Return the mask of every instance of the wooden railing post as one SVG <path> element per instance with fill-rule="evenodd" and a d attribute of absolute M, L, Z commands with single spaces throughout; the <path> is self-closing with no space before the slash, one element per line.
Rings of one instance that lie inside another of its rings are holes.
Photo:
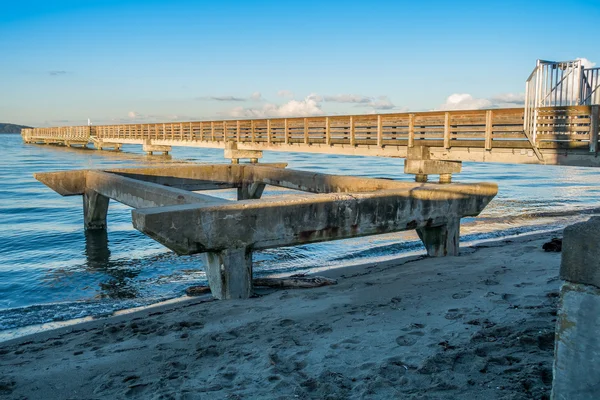
<path fill-rule="evenodd" d="M 211 141 L 215 142 L 215 136 L 214 121 L 211 121 Z"/>
<path fill-rule="evenodd" d="M 330 123 L 330 121 L 329 117 L 325 117 L 325 137 L 326 143 L 327 145 L 331 145 Z"/>
<path fill-rule="evenodd" d="M 413 114 L 409 114 L 409 118 L 408 135 L 408 147 L 414 147 L 414 125 L 415 115 Z"/>
<path fill-rule="evenodd" d="M 289 144 L 289 137 L 288 120 L 286 117 L 284 120 L 284 142 L 285 144 Z"/>
<path fill-rule="evenodd" d="M 309 131 L 308 118 L 305 117 L 304 120 L 304 144 L 308 145 L 309 143 Z"/>
<path fill-rule="evenodd" d="M 590 119 L 591 117 L 590 126 L 590 143 L 589 141 L 590 152 L 596 153 L 598 150 L 599 128 L 600 126 L 600 105 L 592 105 L 591 108 Z"/>
<path fill-rule="evenodd" d="M 238 119 L 236 122 L 236 141 L 239 142 L 241 141 L 241 123 Z"/>
<path fill-rule="evenodd" d="M 446 111 L 445 115 L 444 124 L 444 148 L 449 149 L 450 147 L 450 113 Z"/>
<path fill-rule="evenodd" d="M 488 151 L 492 149 L 492 132 L 493 111 L 491 110 L 487 110 L 486 113 L 485 137 L 485 150 L 489 150 Z"/>
<path fill-rule="evenodd" d="M 255 143 L 255 121 L 253 120 L 251 120 L 251 142 L 254 143 Z"/>
<path fill-rule="evenodd" d="M 382 117 L 381 115 L 377 115 L 377 145 L 380 149 L 381 148 L 383 147 L 383 138 L 382 121 Z"/>
<path fill-rule="evenodd" d="M 226 143 L 228 140 L 227 121 L 223 121 L 223 141 Z"/>
<path fill-rule="evenodd" d="M 354 117 L 352 116 L 350 116 L 349 126 L 350 132 L 350 144 L 351 146 L 355 146 L 356 142 L 355 134 L 355 130 Z"/>
<path fill-rule="evenodd" d="M 271 120 L 269 119 L 268 118 L 266 122 L 267 124 L 267 142 L 270 146 L 271 142 Z"/>

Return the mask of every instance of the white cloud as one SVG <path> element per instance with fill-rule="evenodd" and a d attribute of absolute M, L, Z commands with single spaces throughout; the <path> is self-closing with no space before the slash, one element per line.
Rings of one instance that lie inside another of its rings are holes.
<path fill-rule="evenodd" d="M 326 102 L 351 103 L 370 103 L 373 98 L 365 96 L 350 94 L 339 94 L 337 95 L 327 95 L 323 97 Z"/>
<path fill-rule="evenodd" d="M 285 98 L 293 98 L 294 96 L 293 92 L 292 92 L 288 90 L 281 90 L 277 92 L 277 96 Z"/>
<path fill-rule="evenodd" d="M 137 112 L 133 111 L 129 111 L 127 115 L 128 115 L 129 118 L 133 119 L 137 119 L 141 117 L 141 115 Z"/>
<path fill-rule="evenodd" d="M 390 110 L 395 108 L 395 106 L 387 96 L 381 96 L 376 99 L 373 100 L 368 103 L 369 106 L 376 110 Z"/>
<path fill-rule="evenodd" d="M 246 97 L 241 97 L 230 95 L 208 96 L 201 97 L 197 97 L 196 100 L 210 101 L 227 102 L 234 102 L 257 101 L 263 101 L 262 94 L 257 91 Z"/>
<path fill-rule="evenodd" d="M 375 110 L 392 110 L 396 107 L 387 96 L 372 97 L 368 96 L 359 95 L 351 94 L 340 94 L 336 95 L 327 95 L 323 96 L 324 101 L 328 102 L 347 103 L 352 103 L 356 104 L 356 107 L 369 107 Z"/>
<path fill-rule="evenodd" d="M 523 105 L 525 101 L 525 93 L 505 93 L 494 96 L 490 99 L 493 104 L 508 104 Z"/>
<path fill-rule="evenodd" d="M 500 108 L 520 106 L 524 105 L 524 94 L 520 93 L 506 93 L 497 95 L 490 98 L 474 98 L 471 94 L 463 93 L 456 93 L 449 96 L 444 104 L 440 105 L 436 110 L 466 110 L 475 109 L 496 108 Z"/>
<path fill-rule="evenodd" d="M 592 68 L 596 66 L 596 63 L 593 62 L 585 58 L 578 58 L 575 60 L 581 60 L 582 64 L 584 68 Z"/>
<path fill-rule="evenodd" d="M 228 102 L 226 101 L 235 102 L 240 102 L 245 101 L 248 99 L 239 97 L 231 96 L 211 96 L 207 98 L 199 98 L 202 99 L 206 99 L 216 101 L 223 101 Z"/>
<path fill-rule="evenodd" d="M 320 96 L 316 95 L 309 95 L 303 100 L 291 100 L 281 105 L 277 105 L 272 103 L 266 103 L 260 108 L 249 108 L 237 107 L 225 113 L 228 116 L 238 118 L 255 118 L 278 117 L 306 117 L 324 114 L 320 104 Z"/>

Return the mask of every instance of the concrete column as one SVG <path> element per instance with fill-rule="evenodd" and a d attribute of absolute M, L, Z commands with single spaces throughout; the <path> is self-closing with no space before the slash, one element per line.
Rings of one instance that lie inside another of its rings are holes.
<path fill-rule="evenodd" d="M 252 293 L 252 251 L 248 248 L 231 248 L 218 252 L 212 252 L 204 253 L 204 262 L 206 266 L 206 273 L 211 291 L 213 296 L 218 299 L 247 299 Z"/>
<path fill-rule="evenodd" d="M 243 182 L 241 187 L 237 188 L 237 192 L 238 200 L 260 199 L 265 188 L 266 184 L 261 183 L 257 182 L 247 183 L 248 182 Z"/>
<path fill-rule="evenodd" d="M 459 241 L 460 219 L 456 218 L 452 218 L 444 225 L 433 227 L 426 227 L 416 229 L 418 235 L 424 244 L 427 251 L 428 256 L 434 257 L 449 256 L 456 256 L 459 252 Z"/>
<path fill-rule="evenodd" d="M 559 400 L 578 400 L 598 398 L 600 391 L 600 235 L 600 217 L 594 217 L 587 221 L 569 226 L 564 231 L 560 276 L 565 282 L 561 287 L 555 339 L 555 353 L 554 357 L 552 399 Z"/>
<path fill-rule="evenodd" d="M 83 202 L 84 224 L 85 229 L 89 230 L 106 229 L 106 221 L 109 202 L 109 198 L 92 190 L 86 189 L 83 195 Z"/>

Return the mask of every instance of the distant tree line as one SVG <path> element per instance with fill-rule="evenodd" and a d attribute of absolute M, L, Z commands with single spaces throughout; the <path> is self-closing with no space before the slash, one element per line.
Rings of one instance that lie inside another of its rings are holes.
<path fill-rule="evenodd" d="M 21 129 L 24 128 L 31 128 L 28 126 L 18 125 L 14 124 L 4 123 L 0 123 L 0 134 L 5 133 L 21 133 Z"/>

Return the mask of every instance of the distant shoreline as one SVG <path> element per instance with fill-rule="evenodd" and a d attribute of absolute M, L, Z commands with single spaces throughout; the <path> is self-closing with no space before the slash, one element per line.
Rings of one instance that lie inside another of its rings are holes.
<path fill-rule="evenodd" d="M 0 134 L 20 134 L 22 129 L 32 128 L 31 127 L 22 125 L 7 123 L 0 123 Z"/>

